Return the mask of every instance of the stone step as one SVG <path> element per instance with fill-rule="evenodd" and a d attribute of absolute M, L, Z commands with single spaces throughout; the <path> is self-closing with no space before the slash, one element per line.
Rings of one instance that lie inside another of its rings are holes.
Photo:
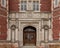
<path fill-rule="evenodd" d="M 21 48 L 36 48 L 36 46 L 24 46 Z"/>

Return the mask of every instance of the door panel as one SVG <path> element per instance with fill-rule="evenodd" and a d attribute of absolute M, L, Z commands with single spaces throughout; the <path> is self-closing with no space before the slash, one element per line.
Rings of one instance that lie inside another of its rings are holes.
<path fill-rule="evenodd" d="M 29 45 L 35 45 L 36 43 L 36 33 L 34 32 L 24 32 L 23 40 L 25 46 L 26 45 L 28 44 Z"/>

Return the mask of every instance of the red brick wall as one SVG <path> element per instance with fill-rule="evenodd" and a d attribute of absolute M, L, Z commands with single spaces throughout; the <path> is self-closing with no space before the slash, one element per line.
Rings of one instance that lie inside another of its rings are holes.
<path fill-rule="evenodd" d="M 10 0 L 9 1 L 9 11 L 12 12 L 18 12 L 19 10 L 19 6 L 18 3 L 19 5 L 19 0 L 12 0 L 14 1 Z"/>
<path fill-rule="evenodd" d="M 1 31 L 0 36 L 0 40 L 5 40 L 7 37 L 7 4 L 6 7 L 3 7 L 0 3 L 0 33 Z M 0 1 L 1 3 L 1 0 Z M 8 1 L 9 0 L 7 0 L 7 1 Z"/>
<path fill-rule="evenodd" d="M 40 11 L 43 12 L 51 12 L 51 0 L 42 0 L 40 1 L 41 5 Z"/>
<path fill-rule="evenodd" d="M 56 40 L 54 39 L 59 39 L 59 17 L 55 17 L 57 18 L 53 18 L 53 39 Z"/>
<path fill-rule="evenodd" d="M 59 10 L 60 7 L 57 7 L 53 9 L 53 36 L 54 40 L 60 39 L 59 38 L 60 26 L 59 21 L 60 9 Z"/>
<path fill-rule="evenodd" d="M 7 37 L 7 18 L 5 17 L 0 16 L 0 33 L 1 31 L 0 38 L 1 40 L 5 40 Z"/>

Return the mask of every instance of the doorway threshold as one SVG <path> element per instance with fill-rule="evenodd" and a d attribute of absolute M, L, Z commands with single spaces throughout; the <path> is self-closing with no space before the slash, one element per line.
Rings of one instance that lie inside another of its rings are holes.
<path fill-rule="evenodd" d="M 21 48 L 36 48 L 36 46 L 24 46 Z"/>

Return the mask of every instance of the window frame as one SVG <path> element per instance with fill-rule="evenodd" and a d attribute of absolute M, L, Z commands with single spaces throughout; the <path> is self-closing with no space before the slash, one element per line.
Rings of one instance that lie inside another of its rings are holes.
<path fill-rule="evenodd" d="M 27 8 L 28 6 L 28 2 L 30 1 L 25 0 L 21 0 L 19 6 L 19 12 L 25 12 L 30 9 Z M 40 5 L 40 0 L 38 2 L 38 7 L 39 9 L 37 10 L 33 10 L 33 2 L 35 1 L 31 1 L 32 5 L 32 9 L 31 10 L 34 12 L 40 12 L 40 6 L 41 4 Z M 26 1 L 26 6 L 26 10 L 21 10 L 21 6 L 22 2 L 21 4 L 22 1 Z M 35 2 L 37 2 L 36 0 Z"/>
<path fill-rule="evenodd" d="M 59 0 L 54 0 L 54 8 L 59 6 Z"/>
<path fill-rule="evenodd" d="M 25 1 L 21 1 L 21 6 L 20 4 L 21 8 L 20 10 L 23 12 L 26 11 L 27 7 L 27 2 Z M 23 9 L 22 10 L 22 8 L 23 8 Z"/>
<path fill-rule="evenodd" d="M 6 7 L 7 1 L 5 0 L 1 0 L 1 5 L 2 7 Z"/>
<path fill-rule="evenodd" d="M 33 1 L 33 11 L 36 12 L 40 12 L 40 5 L 39 1 Z M 35 10 L 34 8 L 35 5 Z M 35 2 L 35 3 L 34 4 L 34 2 Z M 37 8 L 37 6 L 38 6 L 38 7 Z"/>

